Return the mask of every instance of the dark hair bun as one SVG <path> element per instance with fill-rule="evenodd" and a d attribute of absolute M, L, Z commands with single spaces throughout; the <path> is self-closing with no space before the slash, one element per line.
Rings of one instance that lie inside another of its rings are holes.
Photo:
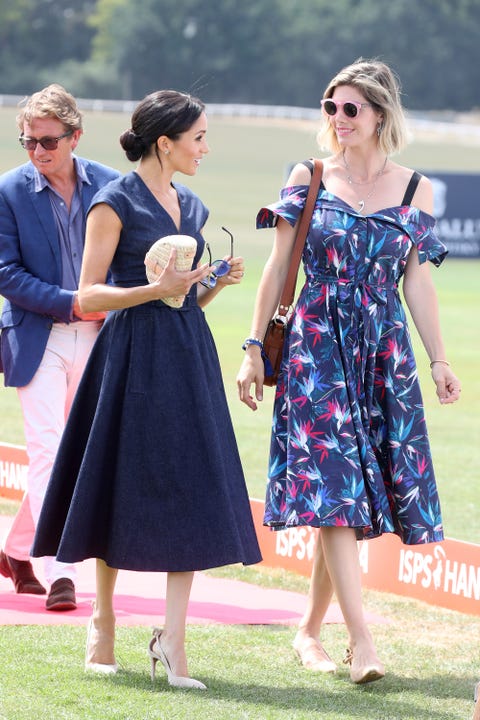
<path fill-rule="evenodd" d="M 128 160 L 133 161 L 139 160 L 145 152 L 146 146 L 142 137 L 133 132 L 133 130 L 129 129 L 120 136 L 120 143 L 126 154 Z"/>

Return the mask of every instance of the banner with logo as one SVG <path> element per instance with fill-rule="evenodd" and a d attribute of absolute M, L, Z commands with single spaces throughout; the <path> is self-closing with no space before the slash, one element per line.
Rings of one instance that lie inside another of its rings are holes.
<path fill-rule="evenodd" d="M 432 181 L 434 193 L 434 207 L 433 214 L 437 221 L 436 229 L 441 240 L 447 245 L 451 257 L 469 257 L 476 258 L 480 257 L 480 175 L 474 174 L 446 173 L 439 173 L 435 171 L 425 171 L 424 174 Z"/>
<path fill-rule="evenodd" d="M 358 543 L 363 587 L 417 599 L 433 605 L 480 616 L 480 545 L 449 539 L 442 542 L 423 545 L 407 546 L 402 544 L 396 535 L 386 534 L 379 538 Z M 263 563 L 270 567 L 279 567 L 310 577 L 318 530 L 304 526 L 276 532 L 262 525 L 264 502 L 251 499 L 251 505 L 263 558 Z"/>
<path fill-rule="evenodd" d="M 28 457 L 25 447 L 6 443 L 0 443 L 0 497 L 5 497 L 12 500 L 21 500 L 27 487 Z"/>

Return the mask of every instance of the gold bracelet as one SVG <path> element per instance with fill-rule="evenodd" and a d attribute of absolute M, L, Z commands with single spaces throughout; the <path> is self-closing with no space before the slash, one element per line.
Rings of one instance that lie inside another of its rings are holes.
<path fill-rule="evenodd" d="M 440 363 L 450 366 L 450 364 L 448 361 L 444 360 L 434 360 L 430 362 L 430 366 L 431 370 L 432 368 L 435 363 Z"/>

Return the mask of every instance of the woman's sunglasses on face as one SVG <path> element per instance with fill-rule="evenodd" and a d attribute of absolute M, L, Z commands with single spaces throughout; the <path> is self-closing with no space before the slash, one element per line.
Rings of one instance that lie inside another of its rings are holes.
<path fill-rule="evenodd" d="M 29 151 L 34 151 L 39 143 L 46 151 L 52 151 L 57 149 L 59 140 L 72 135 L 74 131 L 70 130 L 57 137 L 46 136 L 38 139 L 36 138 L 26 137 L 22 134 L 18 139 L 23 148 Z"/>
<path fill-rule="evenodd" d="M 216 260 L 212 262 L 212 257 L 210 247 L 208 243 L 204 243 L 209 256 L 209 265 L 215 267 L 207 277 L 200 281 L 201 284 L 210 289 L 215 288 L 218 278 L 228 274 L 231 268 L 230 264 L 224 260 Z M 233 236 L 229 230 L 222 226 L 222 230 L 230 236 L 230 257 L 233 257 Z"/>
<path fill-rule="evenodd" d="M 360 112 L 363 107 L 371 106 L 371 103 L 362 103 L 354 101 L 349 101 L 341 102 L 330 99 L 321 99 L 321 105 L 325 113 L 330 116 L 335 116 L 340 108 L 342 109 L 344 114 L 349 118 L 355 118 Z"/>

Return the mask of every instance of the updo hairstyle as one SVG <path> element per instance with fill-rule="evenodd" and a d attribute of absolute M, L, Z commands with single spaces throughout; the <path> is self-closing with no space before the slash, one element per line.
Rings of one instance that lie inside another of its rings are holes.
<path fill-rule="evenodd" d="M 123 133 L 120 137 L 120 143 L 130 161 L 134 162 L 149 155 L 155 147 L 155 152 L 160 162 L 161 161 L 156 143 L 159 137 L 166 136 L 172 140 L 176 140 L 183 133 L 189 130 L 205 109 L 204 103 L 191 95 L 172 90 L 160 90 L 146 96 L 139 104 L 133 113 L 131 120 L 131 128 Z"/>

